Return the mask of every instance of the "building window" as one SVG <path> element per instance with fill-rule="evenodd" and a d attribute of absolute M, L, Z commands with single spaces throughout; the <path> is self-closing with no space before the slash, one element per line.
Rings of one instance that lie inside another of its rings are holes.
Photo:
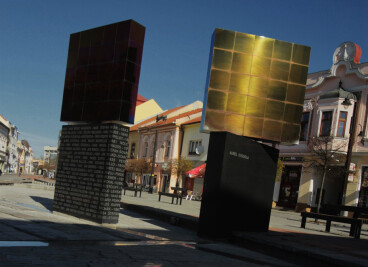
<path fill-rule="evenodd" d="M 165 157 L 169 157 L 170 150 L 171 144 L 171 142 L 169 141 L 167 141 L 166 152 L 165 153 Z"/>
<path fill-rule="evenodd" d="M 332 111 L 326 111 L 322 113 L 322 116 L 320 130 L 320 136 L 330 136 L 331 132 L 332 116 Z"/>
<path fill-rule="evenodd" d="M 144 149 L 143 156 L 144 158 L 147 157 L 148 149 L 148 142 L 145 142 L 144 145 Z"/>
<path fill-rule="evenodd" d="M 133 159 L 135 155 L 134 156 L 135 152 L 135 143 L 132 143 L 131 145 L 130 158 Z"/>
<path fill-rule="evenodd" d="M 200 140 L 196 140 L 198 141 L 190 141 L 189 146 L 189 155 L 197 155 L 196 151 L 197 147 L 201 146 L 202 145 L 202 141 Z"/>
<path fill-rule="evenodd" d="M 344 137 L 345 130 L 347 118 L 347 112 L 341 111 L 340 114 L 338 123 L 337 134 L 338 137 Z"/>
<path fill-rule="evenodd" d="M 309 122 L 310 112 L 304 112 L 302 116 L 301 126 L 300 137 L 300 141 L 305 141 L 307 140 L 308 132 L 308 128 Z"/>

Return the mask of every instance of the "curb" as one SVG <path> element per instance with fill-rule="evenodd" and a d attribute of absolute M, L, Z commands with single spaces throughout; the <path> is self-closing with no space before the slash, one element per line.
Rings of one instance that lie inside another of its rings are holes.
<path fill-rule="evenodd" d="M 297 254 L 298 255 L 311 258 L 322 261 L 328 264 L 332 264 L 336 266 L 367 266 L 367 260 L 358 258 L 348 255 L 326 250 L 306 246 L 290 241 L 277 242 L 269 238 L 265 239 L 243 233 L 234 233 L 230 239 L 230 243 L 243 247 L 247 242 L 250 243 L 271 249 L 275 249 L 281 252 Z M 121 208 L 132 211 L 137 212 L 149 217 L 172 224 L 173 225 L 193 231 L 197 231 L 198 218 L 191 216 L 155 208 L 139 205 L 121 202 Z"/>
<path fill-rule="evenodd" d="M 120 207 L 124 209 L 140 213 L 149 217 L 162 221 L 166 222 L 179 227 L 194 231 L 197 231 L 198 218 L 191 216 L 177 213 L 165 210 L 162 210 L 145 206 L 121 202 Z"/>

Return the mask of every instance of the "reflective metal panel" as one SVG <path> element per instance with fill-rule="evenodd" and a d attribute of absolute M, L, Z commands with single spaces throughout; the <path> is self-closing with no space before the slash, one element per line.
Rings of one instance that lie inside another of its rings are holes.
<path fill-rule="evenodd" d="M 230 78 L 230 73 L 228 72 L 217 70 L 212 70 L 211 73 L 210 78 L 210 82 L 209 86 L 212 88 L 216 89 L 227 90 L 229 86 Z"/>
<path fill-rule="evenodd" d="M 277 141 L 281 139 L 282 131 L 282 123 L 279 121 L 264 120 L 263 131 L 263 137 L 268 140 Z"/>
<path fill-rule="evenodd" d="M 262 97 L 267 97 L 267 93 L 269 86 L 269 81 L 268 79 L 252 76 L 250 80 L 250 86 L 249 84 L 248 94 L 253 96 Z"/>
<path fill-rule="evenodd" d="M 277 40 L 265 37 L 219 29 L 214 32 L 210 58 L 209 71 L 210 75 L 207 80 L 204 108 L 202 119 L 201 130 L 205 132 L 214 131 L 228 131 L 233 133 L 263 140 L 277 142 L 284 144 L 296 144 L 299 140 L 299 131 L 304 99 L 306 81 L 308 70 L 310 48 L 305 46 Z"/>
<path fill-rule="evenodd" d="M 304 99 L 305 90 L 305 86 L 298 85 L 294 84 L 288 84 L 287 88 L 286 101 L 290 102 L 299 103 L 303 103 Z"/>
<path fill-rule="evenodd" d="M 226 70 L 230 70 L 232 62 L 232 52 L 216 49 L 214 49 L 213 58 L 213 67 L 216 68 Z"/>
<path fill-rule="evenodd" d="M 233 92 L 244 94 L 245 94 L 248 92 L 250 76 L 248 75 L 241 74 L 235 73 L 231 73 L 230 84 L 229 90 Z"/>
<path fill-rule="evenodd" d="M 266 100 L 266 99 L 248 96 L 248 98 L 246 108 L 246 115 L 256 116 L 259 117 L 263 117 L 264 115 Z"/>
<path fill-rule="evenodd" d="M 292 59 L 293 62 L 305 65 L 309 65 L 309 61 L 310 53 L 311 48 L 309 47 L 296 44 L 293 44 L 293 48 Z"/>
<path fill-rule="evenodd" d="M 233 53 L 232 69 L 230 69 L 234 72 L 239 72 L 245 74 L 249 74 L 251 69 L 252 60 L 252 56 L 251 55 L 238 53 Z"/>
<path fill-rule="evenodd" d="M 269 59 L 257 56 L 254 56 L 253 59 L 252 63 L 251 74 L 257 76 L 268 77 L 270 69 L 270 66 L 271 60 Z"/>
<path fill-rule="evenodd" d="M 221 29 L 217 29 L 214 31 L 216 31 L 214 43 L 214 47 L 232 50 L 234 46 L 235 36 L 235 32 L 227 30 Z"/>
<path fill-rule="evenodd" d="M 283 118 L 285 105 L 284 102 L 277 101 L 273 101 L 269 100 L 268 102 L 267 100 L 265 111 L 265 117 L 270 119 L 277 120 L 282 120 Z"/>
<path fill-rule="evenodd" d="M 286 42 L 278 40 L 275 40 L 273 54 L 273 58 L 279 59 L 287 61 L 290 61 L 291 57 L 291 53 L 293 44 L 291 43 Z"/>
<path fill-rule="evenodd" d="M 236 32 L 236 34 L 235 45 L 234 50 L 240 52 L 252 54 L 253 52 L 255 39 L 255 35 L 240 33 L 241 32 Z"/>
<path fill-rule="evenodd" d="M 247 100 L 247 96 L 245 95 L 241 95 L 233 93 L 229 93 L 228 95 L 227 104 L 227 111 L 230 112 L 238 113 L 244 115 L 245 113 L 245 109 Z"/>
<path fill-rule="evenodd" d="M 240 135 L 244 134 L 243 133 L 244 121 L 244 116 L 235 114 L 226 114 L 225 119 L 225 126 L 224 130 L 230 132 Z"/>
<path fill-rule="evenodd" d="M 270 78 L 278 80 L 287 81 L 288 81 L 289 72 L 290 68 L 290 64 L 287 62 L 285 62 L 273 60 L 271 63 L 270 74 Z"/>
<path fill-rule="evenodd" d="M 287 83 L 271 80 L 269 81 L 269 85 L 267 89 L 267 97 L 270 98 L 277 100 L 284 101 L 286 96 L 287 87 Z"/>
<path fill-rule="evenodd" d="M 261 138 L 262 137 L 263 125 L 263 118 L 259 118 L 246 116 L 245 119 L 244 124 L 243 135 L 257 138 Z"/>
<path fill-rule="evenodd" d="M 208 94 L 207 103 L 209 109 L 220 110 L 225 111 L 226 109 L 227 97 L 227 93 L 222 91 L 213 90 L 209 90 Z"/>

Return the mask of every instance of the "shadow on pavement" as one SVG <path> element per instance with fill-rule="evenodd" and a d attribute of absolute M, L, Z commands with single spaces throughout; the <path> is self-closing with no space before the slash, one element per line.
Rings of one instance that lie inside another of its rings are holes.
<path fill-rule="evenodd" d="M 43 205 L 47 210 L 52 211 L 53 203 L 53 199 L 46 198 L 42 197 L 34 196 L 30 196 L 34 201 L 39 203 Z"/>

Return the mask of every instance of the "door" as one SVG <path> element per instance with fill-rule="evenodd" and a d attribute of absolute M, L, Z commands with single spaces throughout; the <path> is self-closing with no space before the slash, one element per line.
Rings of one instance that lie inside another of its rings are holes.
<path fill-rule="evenodd" d="M 169 174 L 163 174 L 162 177 L 162 185 L 161 192 L 169 192 L 170 182 L 170 178 Z"/>
<path fill-rule="evenodd" d="M 295 208 L 297 203 L 298 197 L 300 180 L 301 172 L 301 166 L 285 166 L 282 176 L 280 188 L 279 199 L 277 205 L 280 206 L 284 207 Z"/>
<path fill-rule="evenodd" d="M 368 207 L 368 168 L 366 165 L 362 170 L 361 185 L 360 189 L 358 206 L 361 207 Z"/>

